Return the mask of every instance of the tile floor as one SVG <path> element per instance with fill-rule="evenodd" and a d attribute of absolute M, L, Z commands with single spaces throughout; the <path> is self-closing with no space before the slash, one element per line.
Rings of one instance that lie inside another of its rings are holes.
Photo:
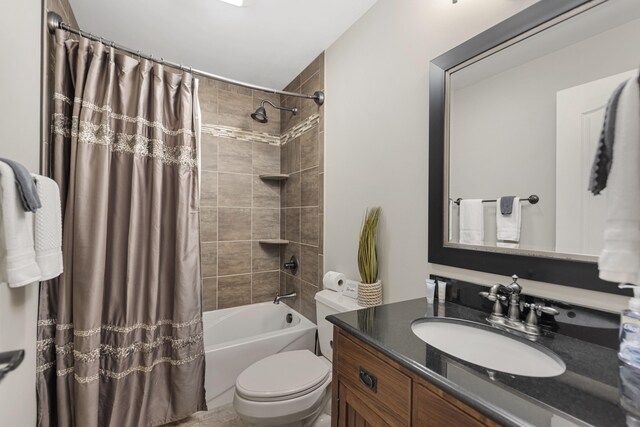
<path fill-rule="evenodd" d="M 240 419 L 234 410 L 232 404 L 228 404 L 206 411 L 199 412 L 185 419 L 173 423 L 167 424 L 163 427 L 241 427 L 245 425 Z"/>

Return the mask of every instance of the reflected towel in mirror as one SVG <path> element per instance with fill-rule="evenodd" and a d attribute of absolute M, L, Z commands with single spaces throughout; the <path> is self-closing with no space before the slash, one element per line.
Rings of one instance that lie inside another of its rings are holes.
<path fill-rule="evenodd" d="M 500 211 L 502 215 L 511 215 L 511 214 L 513 210 L 513 201 L 515 197 L 516 196 L 502 196 L 497 200 L 497 204 L 500 208 Z"/>
<path fill-rule="evenodd" d="M 511 213 L 508 215 L 504 215 L 501 208 L 496 210 L 497 247 L 519 248 L 519 246 L 521 223 L 521 206 L 519 197 L 513 197 L 511 200 Z M 496 200 L 498 206 L 502 207 L 502 197 Z"/>
<path fill-rule="evenodd" d="M 604 120 L 598 144 L 596 155 L 593 163 L 589 180 L 589 189 L 594 195 L 598 195 L 607 185 L 608 176 L 611 168 L 613 156 L 613 147 L 615 139 L 615 126 L 619 99 L 623 89 L 626 84 L 626 80 L 616 88 L 610 98 L 606 107 Z"/>
<path fill-rule="evenodd" d="M 620 96 L 615 127 L 615 145 L 610 173 L 608 178 L 606 199 L 607 203 L 604 236 L 604 247 L 599 258 L 599 277 L 604 280 L 619 283 L 640 284 L 640 90 L 638 81 L 634 75 L 626 84 Z"/>
<path fill-rule="evenodd" d="M 484 244 L 484 217 L 482 199 L 462 199 L 460 202 L 460 222 L 459 226 L 460 230 L 460 234 L 459 243 L 465 244 L 480 245 Z"/>

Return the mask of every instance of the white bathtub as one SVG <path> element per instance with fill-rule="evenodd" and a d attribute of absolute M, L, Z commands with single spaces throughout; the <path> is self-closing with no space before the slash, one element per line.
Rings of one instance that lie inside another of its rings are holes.
<path fill-rule="evenodd" d="M 304 349 L 314 351 L 316 325 L 283 303 L 277 304 L 266 302 L 203 313 L 205 355 L 206 359 L 205 385 L 207 402 L 209 409 L 232 402 L 236 378 L 242 371 L 255 362 L 267 356 L 281 352 Z M 287 323 L 287 314 L 292 314 L 292 323 Z"/>

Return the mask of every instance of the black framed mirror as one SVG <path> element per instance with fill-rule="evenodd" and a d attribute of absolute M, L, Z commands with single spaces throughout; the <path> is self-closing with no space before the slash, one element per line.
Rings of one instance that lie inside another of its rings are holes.
<path fill-rule="evenodd" d="M 521 49 L 537 60 L 545 53 L 537 50 L 544 44 L 534 39 L 543 33 L 545 38 L 554 31 L 560 35 L 563 49 L 586 38 L 584 34 L 571 34 L 565 27 L 585 28 L 586 24 L 575 19 L 587 19 L 591 22 L 603 22 L 602 34 L 609 30 L 613 23 L 606 17 L 621 16 L 621 25 L 635 25 L 640 17 L 628 16 L 619 9 L 606 10 L 610 5 L 628 7 L 630 3 L 617 0 L 542 0 L 528 8 L 436 58 L 430 62 L 429 125 L 429 227 L 428 262 L 503 275 L 516 274 L 522 278 L 602 292 L 629 295 L 629 292 L 620 290 L 615 284 L 598 279 L 597 251 L 550 250 L 532 245 L 526 249 L 509 250 L 496 247 L 495 243 L 484 246 L 471 246 L 452 242 L 451 234 L 452 203 L 461 194 L 451 192 L 451 176 L 459 170 L 452 170 L 450 142 L 453 126 L 457 126 L 460 120 L 452 121 L 451 99 L 452 93 L 452 75 L 471 64 L 484 63 L 478 75 L 495 76 L 486 64 L 489 57 L 496 64 L 506 65 L 504 52 Z M 554 203 L 565 198 L 559 192 L 541 189 L 540 199 L 551 204 L 554 214 L 561 211 L 559 201 L 557 210 Z M 554 90 L 576 87 L 619 71 L 608 70 L 594 76 L 579 76 L 582 80 L 558 86 Z M 521 196 L 538 195 L 536 188 L 516 191 Z M 496 194 L 472 194 L 481 199 L 496 199 Z M 521 210 L 543 217 L 542 211 L 527 211 L 528 207 Z M 601 16 L 593 15 L 598 8 L 606 12 Z M 539 227 L 532 235 L 539 236 L 543 234 Z M 467 76 L 463 79 L 467 86 L 472 79 Z M 519 51 L 515 56 L 522 60 L 523 54 Z M 554 226 L 562 221 L 554 217 Z M 562 161 L 554 157 L 554 165 Z M 559 238 L 552 236 L 556 245 Z M 625 70 L 626 63 L 618 66 Z"/>

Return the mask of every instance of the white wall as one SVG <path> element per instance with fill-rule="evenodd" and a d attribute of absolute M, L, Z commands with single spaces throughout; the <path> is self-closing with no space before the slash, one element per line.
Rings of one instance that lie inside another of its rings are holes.
<path fill-rule="evenodd" d="M 40 108 L 41 2 L 36 0 L 3 0 L 0 4 L 0 14 L 3 18 L 0 33 L 0 54 L 3 59 L 0 63 L 0 92 L 3 100 L 0 104 L 0 157 L 8 157 L 21 162 L 32 172 L 39 172 Z M 7 426 L 18 427 L 34 427 L 36 420 L 35 377 L 35 348 L 38 286 L 34 284 L 18 289 L 10 289 L 5 285 L 0 285 L 0 352 L 22 348 L 26 350 L 25 360 L 17 370 L 7 375 L 0 385 L 0 423 Z"/>
<path fill-rule="evenodd" d="M 325 269 L 343 271 L 351 278 L 358 279 L 356 259 L 359 228 L 366 207 L 378 205 L 382 207 L 379 242 L 380 274 L 383 281 L 385 303 L 424 295 L 424 280 L 430 272 L 487 284 L 507 279 L 503 277 L 455 268 L 427 264 L 428 108 L 428 66 L 430 60 L 534 3 L 534 0 L 461 0 L 455 5 L 449 0 L 380 0 L 377 4 L 326 51 L 325 64 L 327 99 L 325 125 Z M 528 293 L 558 298 L 580 304 L 617 311 L 626 303 L 626 298 L 529 281 L 521 281 Z"/>

